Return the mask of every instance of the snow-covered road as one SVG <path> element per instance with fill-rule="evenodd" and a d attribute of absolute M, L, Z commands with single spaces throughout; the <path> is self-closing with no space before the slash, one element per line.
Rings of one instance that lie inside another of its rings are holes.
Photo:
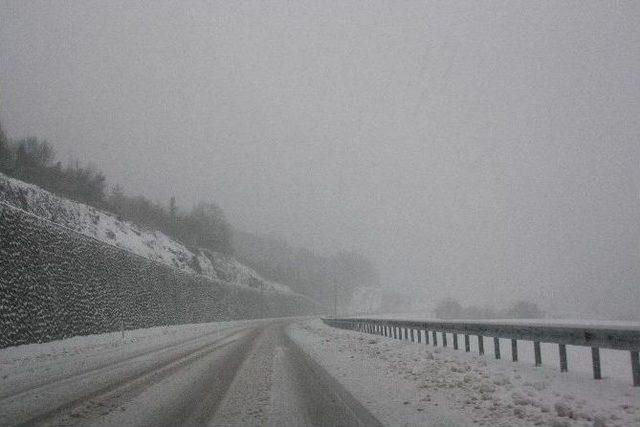
<path fill-rule="evenodd" d="M 228 322 L 220 324 L 192 325 L 127 332 L 124 340 L 117 334 L 78 338 L 53 343 L 18 347 L 0 351 L 0 373 L 2 380 L 0 391 L 0 425 L 237 425 L 376 425 L 377 421 L 332 378 L 304 355 L 284 332 L 291 320 Z"/>
<path fill-rule="evenodd" d="M 0 350 L 0 425 L 122 425 L 131 426 L 194 425 L 343 426 L 358 425 L 443 426 L 483 425 L 488 426 L 640 426 L 640 390 L 614 377 L 597 382 L 582 372 L 561 373 L 554 367 L 502 361 L 458 351 L 332 328 L 315 319 L 276 319 L 162 327 L 125 332 L 124 340 L 119 333 L 74 338 L 50 343 L 21 346 Z"/>

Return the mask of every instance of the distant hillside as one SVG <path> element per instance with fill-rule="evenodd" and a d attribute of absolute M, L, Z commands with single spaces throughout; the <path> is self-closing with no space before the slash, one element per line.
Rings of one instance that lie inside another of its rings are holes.
<path fill-rule="evenodd" d="M 317 254 L 307 249 L 294 247 L 282 239 L 234 230 L 233 247 L 235 256 L 243 263 L 250 266 L 262 276 L 287 286 L 294 291 L 311 297 L 321 304 L 331 308 L 336 301 L 340 312 L 359 313 L 368 313 L 380 310 L 382 302 L 382 285 L 376 268 L 367 258 L 355 252 L 343 251 L 330 255 Z"/>
<path fill-rule="evenodd" d="M 252 269 L 242 264 L 232 257 L 204 249 L 188 248 L 159 231 L 144 229 L 114 215 L 83 204 L 59 197 L 35 185 L 25 183 L 0 173 L 0 201 L 17 207 L 83 234 L 124 249 L 149 259 L 163 263 L 179 269 L 237 285 L 261 289 L 291 292 L 289 287 L 263 278 Z"/>

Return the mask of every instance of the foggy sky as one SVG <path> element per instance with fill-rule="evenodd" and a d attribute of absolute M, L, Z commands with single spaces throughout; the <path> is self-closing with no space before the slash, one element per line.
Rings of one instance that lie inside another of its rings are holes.
<path fill-rule="evenodd" d="M 49 139 L 62 155 L 91 159 L 113 182 L 162 202 L 174 194 L 182 206 L 209 199 L 221 205 L 234 225 L 244 230 L 281 235 L 294 244 L 325 252 L 351 248 L 372 257 L 386 285 L 410 292 L 427 305 L 449 295 L 470 303 L 502 303 L 524 296 L 555 310 L 578 303 L 582 310 L 634 312 L 640 304 L 640 5 L 636 2 L 293 2 L 232 2 L 0 1 L 0 116 L 10 137 L 33 135 Z"/>

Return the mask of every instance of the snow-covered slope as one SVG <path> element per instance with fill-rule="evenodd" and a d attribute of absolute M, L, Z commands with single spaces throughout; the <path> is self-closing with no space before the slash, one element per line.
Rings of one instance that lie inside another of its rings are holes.
<path fill-rule="evenodd" d="M 252 269 L 240 263 L 232 257 L 206 250 L 193 251 L 159 231 L 148 230 L 118 218 L 112 214 L 83 204 L 59 197 L 39 187 L 0 174 L 0 201 L 17 207 L 75 231 L 121 248 L 146 258 L 166 264 L 176 268 L 242 286 L 290 292 L 287 286 L 269 281 L 261 277 Z"/>

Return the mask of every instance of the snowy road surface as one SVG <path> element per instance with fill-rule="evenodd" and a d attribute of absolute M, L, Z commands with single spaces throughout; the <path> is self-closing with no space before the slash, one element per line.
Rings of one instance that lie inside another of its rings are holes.
<path fill-rule="evenodd" d="M 0 425 L 106 425 L 137 426 L 188 425 L 347 426 L 351 425 L 446 426 L 482 425 L 487 426 L 640 426 L 640 390 L 612 376 L 597 382 L 579 371 L 560 374 L 554 366 L 535 367 L 525 363 L 512 363 L 481 356 L 328 327 L 317 320 L 277 320 L 225 322 L 153 328 L 126 332 L 124 341 L 118 332 L 0 350 Z"/>
<path fill-rule="evenodd" d="M 170 328 L 167 335 L 158 327 L 154 336 L 141 336 L 124 344 L 118 342 L 118 334 L 109 334 L 112 339 L 89 345 L 78 337 L 78 347 L 42 345 L 26 346 L 34 350 L 16 348 L 1 351 L 0 425 L 143 425 L 147 426 L 182 425 L 378 425 L 377 421 L 336 382 L 305 356 L 285 334 L 289 320 L 254 322 L 230 322 L 224 325 L 194 326 L 198 331 L 187 331 L 186 337 Z"/>

